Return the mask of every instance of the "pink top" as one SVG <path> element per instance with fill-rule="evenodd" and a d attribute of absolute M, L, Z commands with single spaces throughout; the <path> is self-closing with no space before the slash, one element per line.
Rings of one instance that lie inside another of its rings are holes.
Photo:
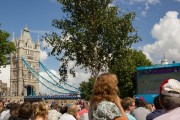
<path fill-rule="evenodd" d="M 77 114 L 81 117 L 84 113 L 88 113 L 88 110 L 87 109 L 84 109 L 80 110 Z"/>

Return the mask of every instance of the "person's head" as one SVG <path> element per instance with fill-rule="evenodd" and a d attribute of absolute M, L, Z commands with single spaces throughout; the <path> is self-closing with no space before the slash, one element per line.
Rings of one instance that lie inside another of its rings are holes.
<path fill-rule="evenodd" d="M 145 102 L 141 99 L 136 99 L 135 103 L 137 107 L 145 107 Z"/>
<path fill-rule="evenodd" d="M 56 110 L 58 110 L 59 106 L 59 105 L 55 103 L 55 104 L 52 105 L 52 108 Z"/>
<path fill-rule="evenodd" d="M 67 113 L 68 107 L 69 106 L 65 106 L 61 108 L 60 111 L 61 114 Z"/>
<path fill-rule="evenodd" d="M 76 116 L 77 113 L 79 109 L 77 105 L 76 105 L 73 104 L 69 106 L 67 112 L 67 113 L 71 115 Z"/>
<path fill-rule="evenodd" d="M 11 104 L 12 106 L 10 110 L 10 115 L 13 116 L 18 117 L 19 113 L 19 104 L 17 103 L 13 103 Z"/>
<path fill-rule="evenodd" d="M 91 103 L 95 103 L 94 102 L 98 104 L 100 102 L 104 100 L 105 100 L 109 101 L 114 102 L 115 98 L 116 100 L 117 95 L 119 92 L 118 85 L 117 87 L 118 82 L 117 77 L 115 74 L 109 73 L 104 73 L 100 75 L 100 77 L 99 75 L 95 81 L 93 90 L 93 94 L 91 99 Z"/>
<path fill-rule="evenodd" d="M 167 111 L 174 109 L 178 107 L 180 107 L 180 82 L 177 80 L 173 79 L 169 79 L 167 80 L 166 80 L 161 84 L 160 89 L 160 102 L 163 108 Z"/>
<path fill-rule="evenodd" d="M 5 106 L 7 107 L 5 108 L 10 110 L 12 107 L 12 103 L 9 103 Z"/>
<path fill-rule="evenodd" d="M 147 109 L 151 112 L 155 111 L 154 110 L 153 105 L 149 103 L 146 103 L 145 106 L 146 110 Z"/>
<path fill-rule="evenodd" d="M 125 111 L 129 111 L 132 112 L 135 108 L 135 100 L 134 99 L 130 97 L 128 97 L 124 98 L 121 102 L 122 104 L 122 108 L 123 107 Z"/>
<path fill-rule="evenodd" d="M 89 102 L 88 101 L 84 101 L 82 107 L 82 109 L 86 108 L 84 109 L 89 109 Z"/>
<path fill-rule="evenodd" d="M 41 103 L 40 101 L 34 112 L 34 117 L 35 119 L 40 118 L 46 119 L 45 118 L 47 117 L 48 113 L 48 107 L 45 102 L 41 101 Z"/>
<path fill-rule="evenodd" d="M 24 120 L 22 119 L 17 119 L 19 118 L 15 116 L 11 116 L 7 119 L 10 120 Z"/>
<path fill-rule="evenodd" d="M 33 112 L 32 106 L 31 103 L 27 102 L 25 102 L 21 104 L 19 108 L 19 113 L 18 118 L 25 119 L 29 119 L 31 116 Z"/>
<path fill-rule="evenodd" d="M 154 98 L 154 102 L 153 102 L 156 109 L 163 109 L 160 103 L 160 96 L 159 95 Z"/>

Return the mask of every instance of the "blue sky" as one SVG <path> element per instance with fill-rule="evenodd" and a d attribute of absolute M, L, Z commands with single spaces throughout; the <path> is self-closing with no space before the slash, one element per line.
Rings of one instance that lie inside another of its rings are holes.
<path fill-rule="evenodd" d="M 174 60 L 177 62 L 180 62 L 180 38 L 180 18 L 179 14 L 180 10 L 180 0 L 115 0 L 112 4 L 117 5 L 126 13 L 127 12 L 134 11 L 136 14 L 136 18 L 133 23 L 135 28 L 137 28 L 139 35 L 142 39 L 142 41 L 137 43 L 133 45 L 133 48 L 143 50 L 149 59 L 153 61 L 153 63 L 158 64 L 162 58 L 164 53 L 166 56 L 170 63 Z M 14 31 L 15 37 L 19 37 L 21 32 L 27 24 L 30 31 L 32 39 L 36 41 L 39 35 L 44 35 L 45 32 L 54 31 L 59 32 L 59 30 L 51 26 L 52 20 L 57 18 L 62 18 L 63 14 L 61 10 L 61 5 L 54 0 L 0 0 L 0 21 L 1 25 L 0 29 L 3 29 L 11 34 L 10 41 Z M 52 70 L 58 74 L 57 72 L 60 63 L 53 58 L 47 58 L 46 53 L 43 49 L 41 49 L 45 59 L 43 62 L 48 69 Z M 90 76 L 80 71 L 82 70 L 78 70 L 78 75 L 76 79 L 70 77 L 72 83 L 77 84 L 82 81 L 88 78 Z"/>

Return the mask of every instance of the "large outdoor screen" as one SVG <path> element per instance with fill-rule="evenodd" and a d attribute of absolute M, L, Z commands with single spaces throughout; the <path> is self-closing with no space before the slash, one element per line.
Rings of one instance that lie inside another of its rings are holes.
<path fill-rule="evenodd" d="M 155 66 L 139 67 L 137 69 L 137 94 L 159 94 L 159 89 L 161 84 L 165 79 L 169 79 L 171 78 L 175 79 L 180 80 L 180 63 L 173 63 L 175 64 L 159 65 Z"/>

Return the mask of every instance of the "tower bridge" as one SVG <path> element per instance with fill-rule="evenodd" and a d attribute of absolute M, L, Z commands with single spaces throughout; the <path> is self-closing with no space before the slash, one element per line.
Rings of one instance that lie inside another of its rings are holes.
<path fill-rule="evenodd" d="M 39 62 L 40 56 L 40 46 L 39 37 L 36 41 L 38 42 L 33 42 L 29 31 L 27 25 L 22 32 L 21 30 L 21 34 L 19 38 L 15 38 L 13 33 L 12 42 L 15 44 L 16 48 L 16 52 L 10 54 L 10 66 L 11 64 L 10 71 L 10 88 L 9 95 L 14 97 L 19 96 L 24 97 L 24 99 L 79 99 L 80 97 L 79 93 L 79 89 L 71 85 L 66 82 L 64 82 L 61 84 L 59 83 L 60 79 L 55 75 L 47 68 L 43 64 L 40 60 Z M 40 84 L 48 90 L 53 92 L 53 95 L 42 95 L 39 91 L 39 86 Z M 47 74 L 49 76 L 48 79 L 43 76 L 39 74 L 40 68 L 41 66 L 43 69 Z"/>
<path fill-rule="evenodd" d="M 32 39 L 29 31 L 27 25 L 23 31 L 21 31 L 21 33 L 20 38 L 16 38 L 16 40 L 13 34 L 12 41 L 16 47 L 16 51 L 15 53 L 11 53 L 11 58 L 10 77 L 10 96 L 19 96 L 30 95 L 30 90 L 32 90 L 33 94 L 33 95 L 37 95 L 39 92 L 39 83 L 36 79 L 32 77 L 31 73 L 28 72 L 28 70 L 23 63 L 21 56 L 24 56 L 31 66 L 33 66 L 36 71 L 39 72 L 39 64 L 38 62 L 40 58 L 40 43 L 38 39 L 36 43 L 34 43 Z M 24 93 L 24 91 L 27 91 L 27 93 Z"/>

